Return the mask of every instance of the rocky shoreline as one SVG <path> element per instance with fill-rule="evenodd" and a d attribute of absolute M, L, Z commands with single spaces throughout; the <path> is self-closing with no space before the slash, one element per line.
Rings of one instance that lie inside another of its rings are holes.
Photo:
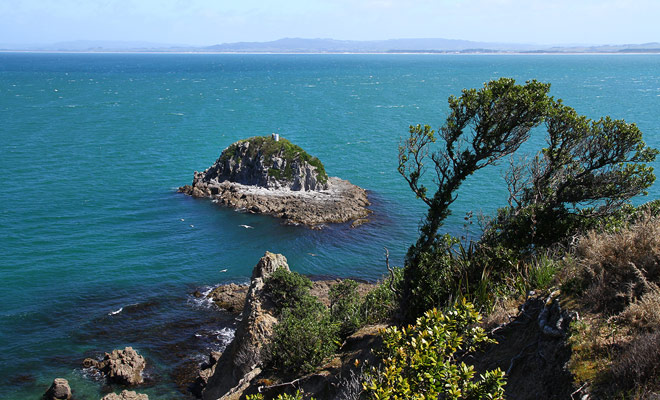
<path fill-rule="evenodd" d="M 208 349 L 208 359 L 200 365 L 198 360 L 189 370 L 172 374 L 184 398 L 227 399 L 237 399 L 246 392 L 252 393 L 262 377 L 260 348 L 270 341 L 274 325 L 278 322 L 269 300 L 262 293 L 264 281 L 276 268 L 290 269 L 284 255 L 267 252 L 254 267 L 250 284 L 231 283 L 219 285 L 208 291 L 191 293 L 191 297 L 213 302 L 217 307 L 217 312 L 228 312 L 238 321 L 233 339 L 222 352 Z M 123 349 L 116 349 L 100 357 L 84 359 L 80 364 L 84 370 L 91 370 L 107 388 L 112 388 L 113 392 L 103 395 L 102 400 L 148 400 L 148 394 L 140 393 L 141 389 L 151 387 L 155 382 L 144 379 L 147 360 L 130 346 Z M 76 388 L 69 386 L 67 379 L 56 378 L 42 398 L 48 400 L 76 400 Z M 328 308 L 330 305 L 330 288 L 342 282 L 341 278 L 322 278 L 313 281 L 309 292 Z M 359 352 L 362 358 L 369 357 L 368 348 L 358 344 L 365 335 L 375 340 L 378 329 L 373 327 L 354 336 L 345 351 Z M 357 288 L 359 295 L 364 296 L 376 286 L 372 283 L 359 282 Z M 311 378 L 315 385 L 324 384 L 333 380 L 320 375 L 330 373 L 321 369 L 318 376 Z M 347 366 L 351 363 L 341 361 Z M 332 374 L 336 375 L 337 371 L 333 370 Z"/>
<path fill-rule="evenodd" d="M 270 215 L 284 220 L 287 224 L 317 227 L 327 223 L 340 223 L 353 221 L 353 226 L 359 226 L 371 212 L 367 207 L 370 203 L 365 190 L 356 186 L 345 180 L 334 177 L 328 178 L 328 189 L 317 191 L 295 191 L 287 189 L 269 189 L 226 181 L 222 182 L 213 181 L 205 182 L 198 172 L 192 185 L 186 185 L 179 188 L 179 192 L 198 198 L 210 198 L 218 204 L 250 213 Z"/>
<path fill-rule="evenodd" d="M 283 255 L 266 252 L 253 269 L 252 277 L 249 285 L 240 285 L 232 284 L 219 286 L 206 295 L 221 307 L 231 307 L 236 313 L 242 302 L 239 324 L 234 339 L 223 353 L 210 353 L 208 362 L 202 365 L 197 379 L 193 387 L 194 394 L 205 400 L 238 400 L 246 395 L 269 390 L 264 385 L 268 372 L 262 370 L 264 360 L 262 350 L 272 339 L 274 326 L 279 322 L 275 307 L 264 290 L 265 280 L 277 269 L 282 268 L 288 271 L 289 267 L 286 259 Z M 370 350 L 374 340 L 379 340 L 378 333 L 379 327 L 369 327 L 358 332 L 348 338 L 339 354 L 348 355 L 342 359 L 329 361 L 331 367 L 323 369 L 314 374 L 299 379 L 301 387 L 305 387 L 308 393 L 330 390 L 335 378 L 343 373 L 347 374 L 356 358 L 365 360 L 371 357 Z M 313 280 L 310 294 L 318 298 L 325 306 L 330 306 L 329 291 L 333 285 L 342 281 L 341 279 Z M 357 289 L 362 296 L 374 288 L 374 284 L 360 283 Z"/>
<path fill-rule="evenodd" d="M 328 177 L 321 162 L 285 139 L 262 137 L 255 137 L 237 142 L 225 149 L 213 165 L 202 172 L 195 171 L 192 184 L 180 187 L 177 191 L 198 198 L 210 198 L 218 204 L 247 212 L 271 215 L 282 219 L 288 224 L 318 227 L 328 223 L 340 223 L 352 221 L 353 228 L 366 222 L 366 217 L 372 212 L 366 207 L 370 205 L 366 190 L 336 177 Z"/>

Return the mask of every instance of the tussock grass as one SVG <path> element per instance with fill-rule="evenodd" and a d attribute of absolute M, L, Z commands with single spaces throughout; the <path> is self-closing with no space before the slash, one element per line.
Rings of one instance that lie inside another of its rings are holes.
<path fill-rule="evenodd" d="M 587 317 L 575 325 L 569 341 L 573 352 L 569 367 L 578 382 L 590 381 L 595 394 L 608 398 L 644 399 L 660 389 L 660 217 L 653 216 L 650 212 L 636 219 L 634 223 L 610 232 L 591 231 L 582 237 L 575 248 L 571 271 L 573 276 L 565 280 L 564 286 L 575 290 L 570 290 L 579 300 Z"/>
<path fill-rule="evenodd" d="M 579 241 L 576 252 L 581 268 L 581 277 L 588 287 L 584 298 L 597 311 L 612 315 L 621 313 L 634 303 L 642 299 L 645 294 L 658 291 L 658 283 L 660 283 L 660 218 L 647 215 L 635 224 L 612 233 L 599 233 L 591 231 Z"/>

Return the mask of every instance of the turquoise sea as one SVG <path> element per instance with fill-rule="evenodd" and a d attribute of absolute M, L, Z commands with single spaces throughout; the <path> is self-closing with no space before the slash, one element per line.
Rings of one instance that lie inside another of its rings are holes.
<path fill-rule="evenodd" d="M 0 383 L 0 399 L 37 399 L 56 377 L 68 378 L 77 399 L 97 399 L 108 389 L 81 367 L 81 360 L 131 345 L 148 358 L 148 384 L 142 389 L 152 400 L 186 398 L 185 385 L 175 382 L 202 361 L 209 349 L 220 349 L 231 338 L 234 319 L 190 294 L 221 282 L 246 282 L 253 267 L 266 250 L 285 254 L 292 269 L 305 274 L 377 279 L 385 272 L 383 247 L 389 248 L 394 264 L 401 265 L 406 249 L 414 240 L 424 209 L 396 171 L 397 145 L 411 124 L 426 123 L 438 128 L 447 114 L 447 97 L 501 76 L 522 80 L 535 79 L 552 83 L 551 93 L 591 118 L 607 115 L 639 124 L 649 144 L 660 148 L 660 55 L 313 55 L 53 54 L 0 53 Z M 177 187 L 191 182 L 193 171 L 208 168 L 224 148 L 238 139 L 277 132 L 321 159 L 330 175 L 341 177 L 369 190 L 374 212 L 371 222 L 353 230 L 347 225 L 330 226 L 321 231 L 283 225 L 273 218 L 240 213 L 175 193 Z M 463 235 L 465 213 L 470 210 L 490 214 L 507 199 L 500 167 L 478 173 L 464 185 L 445 230 Z M 525 149 L 530 150 L 544 141 L 539 131 Z M 651 189 L 650 198 L 659 198 L 658 184 Z"/>

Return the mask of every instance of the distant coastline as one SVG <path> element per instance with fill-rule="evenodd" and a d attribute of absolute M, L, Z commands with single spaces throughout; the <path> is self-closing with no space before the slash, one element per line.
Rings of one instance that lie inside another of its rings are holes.
<path fill-rule="evenodd" d="M 267 42 L 249 42 L 225 43 L 208 46 L 199 46 L 156 44 L 149 44 L 137 42 L 78 41 L 49 44 L 13 45 L 0 43 L 0 52 L 90 53 L 126 53 L 149 54 L 517 54 L 660 54 L 660 41 L 640 44 L 602 45 L 545 45 L 518 43 L 498 43 L 436 38 L 376 40 L 372 41 L 359 41 L 323 39 L 284 38 Z"/>
<path fill-rule="evenodd" d="M 217 51 L 141 51 L 119 50 L 114 51 L 110 50 L 97 51 L 49 50 L 12 50 L 0 49 L 0 54 L 9 54 L 13 53 L 28 54 L 136 54 L 148 55 L 146 54 L 161 55 L 167 54 L 180 55 L 286 55 L 421 55 L 454 56 L 465 55 L 494 56 L 521 55 L 525 56 L 548 55 L 570 56 L 583 55 L 609 55 L 616 56 L 639 55 L 656 55 L 660 54 L 660 49 L 652 52 L 571 52 L 492 52 L 415 52 L 239 52 Z"/>

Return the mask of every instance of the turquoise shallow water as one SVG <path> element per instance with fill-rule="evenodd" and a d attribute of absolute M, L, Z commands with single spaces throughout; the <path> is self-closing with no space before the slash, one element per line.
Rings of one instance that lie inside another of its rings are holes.
<path fill-rule="evenodd" d="M 650 144 L 660 148 L 660 56 L 651 55 L 599 56 L 308 55 L 5 54 L 0 54 L 0 205 L 0 383 L 0 399 L 36 399 L 57 375 L 69 379 L 79 399 L 96 399 L 105 388 L 80 368 L 81 359 L 131 344 L 150 359 L 149 383 L 144 390 L 153 400 L 184 397 L 173 382 L 172 369 L 179 371 L 198 363 L 207 348 L 219 348 L 231 333 L 232 319 L 194 299 L 189 293 L 219 282 L 246 281 L 254 264 L 266 250 L 285 253 L 293 270 L 309 274 L 376 279 L 384 272 L 383 247 L 388 247 L 395 264 L 401 264 L 406 249 L 414 240 L 424 209 L 396 172 L 397 143 L 412 123 L 442 124 L 448 96 L 501 76 L 552 82 L 552 94 L 591 118 L 605 115 L 637 122 Z M 319 231 L 283 226 L 276 219 L 239 213 L 175 193 L 176 187 L 191 182 L 193 171 L 208 168 L 226 146 L 238 139 L 277 132 L 322 159 L 330 175 L 342 177 L 369 190 L 374 210 L 373 222 L 353 230 L 344 224 Z M 465 184 L 445 229 L 461 234 L 466 210 L 492 212 L 506 200 L 500 169 L 492 169 L 476 175 Z M 651 191 L 651 198 L 658 198 L 657 184 Z M 539 135 L 528 148 L 543 141 Z"/>

